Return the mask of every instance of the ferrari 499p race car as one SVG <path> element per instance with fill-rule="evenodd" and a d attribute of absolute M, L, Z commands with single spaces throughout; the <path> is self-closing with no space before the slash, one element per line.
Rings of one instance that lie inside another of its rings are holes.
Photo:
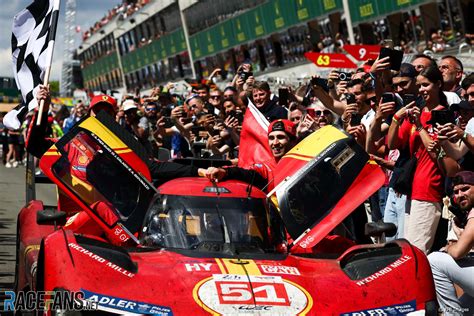
<path fill-rule="evenodd" d="M 96 117 L 83 120 L 49 149 L 40 162 L 41 169 L 57 186 L 61 196 L 60 210 L 45 210 L 41 201 L 32 200 L 19 213 L 18 228 L 16 291 L 45 291 L 49 293 L 82 293 L 75 298 L 94 310 L 73 311 L 48 305 L 42 313 L 60 315 L 156 314 L 161 315 L 405 315 L 436 315 L 435 293 L 430 267 L 424 254 L 404 240 L 383 244 L 357 245 L 337 232 L 344 231 L 343 221 L 348 216 L 383 184 L 385 174 L 351 138 L 334 127 L 324 127 L 303 140 L 282 158 L 275 173 L 276 188 L 267 195 L 250 183 L 231 180 L 214 183 L 205 178 L 180 178 L 166 182 L 157 189 L 152 185 L 147 160 L 137 142 L 104 113 Z M 83 227 L 71 226 L 81 215 L 87 215 L 87 225 Z"/>

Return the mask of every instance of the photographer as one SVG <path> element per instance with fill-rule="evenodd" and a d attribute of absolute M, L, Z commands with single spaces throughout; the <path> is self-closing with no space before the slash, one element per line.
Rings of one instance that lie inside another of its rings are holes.
<path fill-rule="evenodd" d="M 474 172 L 468 171 L 464 171 L 457 174 L 453 180 L 454 202 L 460 209 L 462 213 L 456 216 L 453 227 L 455 233 L 458 239 L 444 247 L 441 252 L 434 252 L 428 256 L 434 279 L 437 297 L 439 303 L 442 311 L 447 315 L 460 315 L 467 314 L 471 315 L 474 310 L 474 257 L 473 253 L 474 241 Z M 464 291 L 464 295 L 458 298 L 455 288 L 453 284 L 457 285 Z"/>

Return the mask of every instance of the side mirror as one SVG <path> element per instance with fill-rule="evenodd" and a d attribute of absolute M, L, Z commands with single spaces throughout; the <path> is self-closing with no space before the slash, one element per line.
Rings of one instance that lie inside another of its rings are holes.
<path fill-rule="evenodd" d="M 47 210 L 43 210 L 37 211 L 37 220 L 36 220 L 38 225 L 51 225 L 55 224 L 64 223 L 66 222 L 66 218 L 67 216 L 65 212 L 56 210 L 54 209 L 45 209 Z"/>
<path fill-rule="evenodd" d="M 376 222 L 372 222 L 370 223 L 366 223 L 365 226 L 365 235 L 371 237 L 382 237 L 383 233 L 387 237 L 393 237 L 397 233 L 397 229 L 396 225 L 392 223 Z"/>

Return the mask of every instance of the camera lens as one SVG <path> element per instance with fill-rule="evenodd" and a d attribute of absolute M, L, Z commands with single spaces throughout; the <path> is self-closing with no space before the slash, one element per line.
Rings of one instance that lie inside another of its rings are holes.
<path fill-rule="evenodd" d="M 342 72 L 343 73 L 339 73 L 339 80 L 342 81 L 346 81 L 347 79 L 347 74 Z"/>

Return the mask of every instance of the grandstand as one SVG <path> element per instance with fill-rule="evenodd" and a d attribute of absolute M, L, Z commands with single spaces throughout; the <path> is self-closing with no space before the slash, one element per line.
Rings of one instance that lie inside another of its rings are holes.
<path fill-rule="evenodd" d="M 325 49 L 332 51 L 340 50 L 339 43 L 348 37 L 343 0 L 300 0 L 296 1 L 274 0 L 180 0 L 141 0 L 127 1 L 114 8 L 100 21 L 84 34 L 84 39 L 77 51 L 80 60 L 85 88 L 92 91 L 110 89 L 124 91 L 133 91 L 137 88 L 144 90 L 159 84 L 193 76 L 193 65 L 198 78 L 206 77 L 215 68 L 221 68 L 225 73 L 234 73 L 239 64 L 244 61 L 252 62 L 256 76 L 270 76 L 276 72 L 290 77 L 292 73 L 301 74 L 298 67 L 314 71 L 313 66 L 308 64 L 303 55 L 305 51 Z M 391 1 L 369 0 L 350 0 L 348 4 L 356 43 L 375 44 L 383 39 L 391 38 L 397 46 L 412 45 L 415 50 L 422 52 L 431 39 L 430 35 L 438 29 L 444 32 L 448 47 L 458 47 L 464 33 L 474 33 L 473 24 L 467 17 L 467 12 L 472 12 L 472 1 L 466 0 L 403 0 Z M 189 37 L 189 48 L 186 40 L 180 13 L 182 13 Z"/>

